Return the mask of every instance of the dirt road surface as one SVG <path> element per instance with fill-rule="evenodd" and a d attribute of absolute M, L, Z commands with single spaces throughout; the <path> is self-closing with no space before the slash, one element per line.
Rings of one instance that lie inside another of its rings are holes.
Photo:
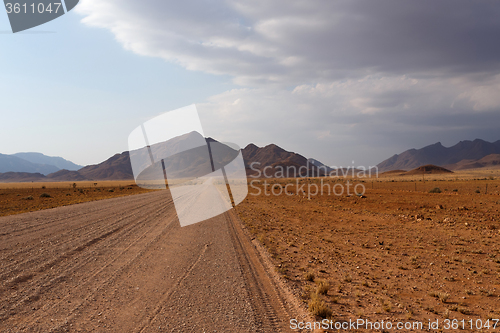
<path fill-rule="evenodd" d="M 291 317 L 290 308 L 264 267 L 254 247 L 244 234 L 236 217 L 232 211 L 206 221 L 181 228 L 168 190 L 99 201 L 0 218 L 0 332 L 287 332 L 287 322 Z"/>

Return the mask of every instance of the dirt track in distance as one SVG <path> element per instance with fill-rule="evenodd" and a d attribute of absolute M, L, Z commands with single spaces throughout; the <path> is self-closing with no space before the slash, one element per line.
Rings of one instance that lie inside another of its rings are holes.
<path fill-rule="evenodd" d="M 181 228 L 177 219 L 172 201 L 167 190 L 99 201 L 0 218 L 0 331 L 7 332 L 286 332 L 286 322 L 292 314 L 286 300 L 282 298 L 266 271 L 249 240 L 244 237 L 236 216 L 231 211 L 204 222 Z"/>

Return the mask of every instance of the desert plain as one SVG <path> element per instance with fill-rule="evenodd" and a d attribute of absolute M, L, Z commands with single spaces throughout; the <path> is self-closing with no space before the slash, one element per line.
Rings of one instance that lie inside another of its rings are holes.
<path fill-rule="evenodd" d="M 2 250 L 3 301 L 0 327 L 5 331 L 42 332 L 45 328 L 57 331 L 156 331 L 157 326 L 168 332 L 180 331 L 187 322 L 191 325 L 185 332 L 206 328 L 215 329 L 221 324 L 204 322 L 211 316 L 203 302 L 215 302 L 219 308 L 213 314 L 214 318 L 231 317 L 232 323 L 224 328 L 239 327 L 241 331 L 291 331 L 286 324 L 300 312 L 303 320 L 341 322 L 359 320 L 427 323 L 431 320 L 454 320 L 465 325 L 459 331 L 476 332 L 478 325 L 492 329 L 500 315 L 500 169 L 480 169 L 453 173 L 400 176 L 394 172 L 371 178 L 343 177 L 334 178 L 250 179 L 249 196 L 229 215 L 194 226 L 180 229 L 174 223 L 171 200 L 166 208 L 160 196 L 126 182 L 114 183 L 45 183 L 3 184 L 0 188 L 0 209 L 4 242 Z M 326 192 L 312 195 L 302 189 L 322 184 L 363 185 L 364 192 L 338 195 Z M 157 267 L 153 260 L 157 255 L 186 256 L 181 263 L 166 260 L 166 267 Z M 193 253 L 182 247 L 190 237 L 208 235 L 210 240 L 193 242 Z M 220 274 L 219 266 L 224 268 L 222 275 L 229 285 L 210 290 Z M 260 259 L 246 259 L 251 248 L 256 248 Z M 214 246 L 220 239 L 217 228 L 229 237 L 221 244 Z M 178 310 L 180 305 L 194 311 L 191 315 Z M 292 183 L 278 195 L 271 194 L 273 189 L 283 188 Z M 47 223 L 53 210 L 59 218 Z M 82 203 L 80 210 L 72 210 L 76 203 Z M 227 293 L 228 300 L 213 293 Z M 205 281 L 199 277 L 209 271 Z M 305 185 L 297 190 L 296 184 Z"/>
<path fill-rule="evenodd" d="M 236 208 L 242 221 L 259 243 L 263 244 L 281 277 L 317 320 L 324 318 L 342 322 L 362 319 L 374 321 L 411 322 L 421 321 L 426 324 L 431 320 L 456 320 L 461 331 L 479 331 L 475 325 L 489 325 L 493 328 L 500 316 L 500 169 L 461 172 L 449 174 L 432 174 L 408 176 L 398 176 L 393 173 L 382 174 L 377 178 L 347 178 L 323 179 L 323 184 L 363 184 L 367 191 L 361 195 L 328 195 L 326 188 L 323 194 L 307 195 L 308 185 L 316 184 L 321 187 L 321 178 L 299 179 L 301 189 L 297 191 L 297 179 L 278 179 L 256 180 L 246 200 Z M 277 194 L 288 184 L 292 184 L 280 195 L 272 195 L 272 187 Z M 269 195 L 250 195 L 257 192 L 265 193 L 265 186 Z M 466 325 L 472 320 L 473 329 Z"/>

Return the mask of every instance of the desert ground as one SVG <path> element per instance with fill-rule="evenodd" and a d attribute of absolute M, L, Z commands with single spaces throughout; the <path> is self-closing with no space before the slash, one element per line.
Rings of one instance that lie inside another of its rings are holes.
<path fill-rule="evenodd" d="M 249 195 L 236 209 L 204 222 L 180 228 L 169 191 L 144 191 L 127 183 L 73 184 L 4 184 L 0 190 L 2 214 L 0 221 L 0 255 L 1 279 L 0 332 L 289 332 L 291 318 L 308 323 L 326 318 L 332 323 L 345 323 L 355 320 L 422 323 L 425 331 L 429 321 L 439 320 L 440 328 L 430 331 L 452 331 L 477 332 L 479 325 L 492 327 L 500 317 L 500 169 L 446 174 L 399 176 L 390 173 L 374 178 L 356 178 L 250 179 Z M 307 189 L 321 184 L 350 186 L 350 194 L 312 193 Z M 445 329 L 445 320 L 458 322 L 459 327 Z M 364 185 L 365 193 L 355 193 L 353 185 Z M 337 332 L 333 328 L 316 332 Z M 421 330 L 400 329 L 401 333 Z M 385 330 L 359 329 L 363 332 Z M 47 192 L 51 198 L 39 197 Z"/>
<path fill-rule="evenodd" d="M 339 322 L 361 319 L 373 321 L 412 322 L 420 321 L 427 325 L 429 320 L 440 319 L 440 328 L 432 331 L 444 331 L 442 325 L 446 319 L 460 321 L 461 331 L 478 331 L 475 325 L 490 325 L 490 330 L 500 317 L 500 169 L 462 172 L 446 175 L 426 175 L 395 177 L 389 173 L 374 179 L 358 178 L 323 179 L 324 184 L 363 184 L 367 190 L 362 196 L 351 193 L 338 196 L 326 193 L 308 196 L 307 184 L 321 184 L 321 179 L 299 179 L 299 186 L 306 184 L 297 192 L 297 179 L 263 179 L 255 181 L 246 200 L 236 208 L 241 219 L 254 236 L 267 250 L 281 278 L 317 319 L 327 318 Z M 276 194 L 283 190 L 282 195 L 271 195 L 272 188 Z M 267 184 L 268 197 L 263 193 Z M 291 184 L 285 193 L 286 184 Z"/>
<path fill-rule="evenodd" d="M 0 216 L 4 216 L 30 212 L 92 201 L 143 193 L 150 191 L 139 187 L 131 180 L 129 181 L 73 182 L 22 183 L 0 183 Z"/>

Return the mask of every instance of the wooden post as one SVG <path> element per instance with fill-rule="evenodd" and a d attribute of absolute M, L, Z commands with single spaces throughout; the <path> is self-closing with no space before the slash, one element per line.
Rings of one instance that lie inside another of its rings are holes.
<path fill-rule="evenodd" d="M 485 194 L 487 194 L 488 186 L 488 184 L 486 184 L 486 189 Z"/>

